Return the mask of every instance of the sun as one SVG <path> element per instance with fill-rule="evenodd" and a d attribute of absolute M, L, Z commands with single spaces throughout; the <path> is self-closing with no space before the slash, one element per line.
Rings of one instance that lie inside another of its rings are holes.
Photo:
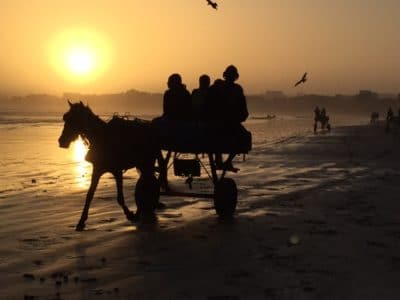
<path fill-rule="evenodd" d="M 95 80 L 105 73 L 110 64 L 110 42 L 102 35 L 99 32 L 85 28 L 76 28 L 59 32 L 53 39 L 50 44 L 50 60 L 53 67 L 61 77 L 66 80 L 79 83 L 83 83 Z"/>
<path fill-rule="evenodd" d="M 92 50 L 85 48 L 80 48 L 76 47 L 78 48 L 71 49 L 69 53 L 66 54 L 66 63 L 68 68 L 71 73 L 78 75 L 86 75 L 92 72 L 95 68 L 95 54 Z"/>

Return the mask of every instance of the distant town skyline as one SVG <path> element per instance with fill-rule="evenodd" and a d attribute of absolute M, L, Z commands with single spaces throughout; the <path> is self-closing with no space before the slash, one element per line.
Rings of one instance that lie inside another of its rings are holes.
<path fill-rule="evenodd" d="M 227 65 L 234 64 L 239 68 L 241 84 L 247 94 L 259 94 L 269 90 L 279 90 L 289 95 L 304 94 L 356 94 L 360 90 L 371 90 L 381 93 L 398 94 L 400 90 L 400 53 L 399 18 L 400 2 L 395 0 L 335 0 L 307 0 L 300 2 L 288 0 L 275 1 L 255 0 L 250 3 L 237 0 L 218 1 L 218 10 L 214 10 L 203 1 L 189 1 L 173 0 L 160 2 L 148 1 L 93 1 L 62 0 L 56 1 L 39 0 L 31 2 L 20 0 L 3 0 L 0 4 L 0 23 L 2 30 L 0 37 L 0 94 L 21 95 L 32 93 L 44 93 L 60 95 L 64 92 L 93 93 L 116 93 L 133 88 L 149 92 L 161 92 L 165 89 L 167 76 L 174 72 L 180 72 L 189 89 L 196 88 L 199 75 L 207 73 L 214 79 L 219 78 Z M 308 72 L 309 78 L 305 85 L 294 88 L 294 84 L 304 72 Z"/>

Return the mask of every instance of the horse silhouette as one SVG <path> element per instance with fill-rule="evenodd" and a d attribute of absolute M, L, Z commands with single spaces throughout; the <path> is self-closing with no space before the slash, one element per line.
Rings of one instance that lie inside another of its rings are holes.
<path fill-rule="evenodd" d="M 70 108 L 63 116 L 64 126 L 62 133 L 59 139 L 59 147 L 68 148 L 72 142 L 80 136 L 89 143 L 89 150 L 85 159 L 93 164 L 93 168 L 90 187 L 87 193 L 86 200 L 80 219 L 76 227 L 77 232 L 83 230 L 88 216 L 89 208 L 100 178 L 104 173 L 109 172 L 113 175 L 116 181 L 117 193 L 117 200 L 129 221 L 137 221 L 139 216 L 143 213 L 153 213 L 158 204 L 160 189 L 159 183 L 154 174 L 155 161 L 160 153 L 160 147 L 158 143 L 157 136 L 152 127 L 150 122 L 138 119 L 128 120 L 118 117 L 114 117 L 109 122 L 105 122 L 92 112 L 90 108 L 82 103 L 72 103 L 68 101 Z M 136 215 L 125 204 L 123 192 L 123 171 L 135 167 L 139 170 L 140 176 L 136 184 L 135 195 L 137 210 Z"/>

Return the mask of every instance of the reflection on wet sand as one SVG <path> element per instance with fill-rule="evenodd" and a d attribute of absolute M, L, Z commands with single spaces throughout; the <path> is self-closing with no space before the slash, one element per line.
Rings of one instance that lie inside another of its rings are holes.
<path fill-rule="evenodd" d="M 88 188 L 90 184 L 91 165 L 85 160 L 85 156 L 87 152 L 87 147 L 82 139 L 79 136 L 79 139 L 74 142 L 73 147 L 73 158 L 76 164 L 75 165 L 75 170 L 76 176 L 75 178 L 77 187 L 80 188 L 85 189 L 83 188 Z"/>

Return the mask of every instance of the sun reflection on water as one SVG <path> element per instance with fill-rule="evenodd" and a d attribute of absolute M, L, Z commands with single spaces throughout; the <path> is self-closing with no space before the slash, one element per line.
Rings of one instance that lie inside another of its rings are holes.
<path fill-rule="evenodd" d="M 74 160 L 76 163 L 75 171 L 76 173 L 76 182 L 78 187 L 81 188 L 86 188 L 89 186 L 90 182 L 90 164 L 85 160 L 85 156 L 87 152 L 87 147 L 81 137 L 80 137 L 74 142 L 73 147 L 73 154 Z"/>

